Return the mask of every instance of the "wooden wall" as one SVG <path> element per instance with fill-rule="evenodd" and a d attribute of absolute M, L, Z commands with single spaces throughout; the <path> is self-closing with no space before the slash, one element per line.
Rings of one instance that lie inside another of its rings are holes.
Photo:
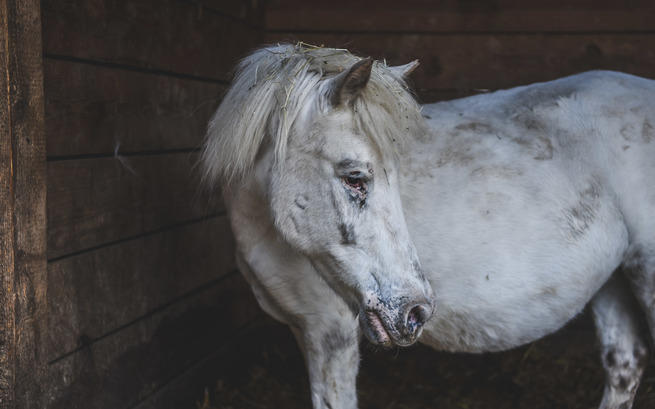
<path fill-rule="evenodd" d="M 220 100 L 236 61 L 262 40 L 262 4 L 256 0 L 245 2 L 234 0 L 42 0 L 42 9 L 47 157 L 47 248 L 48 306 L 46 407 L 54 409 L 92 408 L 99 409 L 190 407 L 202 394 L 205 376 L 217 362 L 218 353 L 259 313 L 249 291 L 236 271 L 230 227 L 221 201 L 202 196 L 193 169 L 208 119 Z"/>
<path fill-rule="evenodd" d="M 391 0 L 361 1 L 335 0 L 309 5 L 304 0 L 270 0 L 266 15 L 267 42 L 300 40 L 314 44 L 348 48 L 357 53 L 385 59 L 392 64 L 403 64 L 418 57 L 422 64 L 413 76 L 418 94 L 422 101 L 434 101 L 551 79 L 591 69 L 612 69 L 655 78 L 655 3 L 651 0 L 560 0 L 546 1 L 506 0 L 411 0 L 403 1 Z"/>

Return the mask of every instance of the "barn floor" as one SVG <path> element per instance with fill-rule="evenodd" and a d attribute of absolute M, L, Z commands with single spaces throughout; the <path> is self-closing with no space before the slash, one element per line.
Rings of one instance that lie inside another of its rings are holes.
<path fill-rule="evenodd" d="M 602 395 L 603 375 L 598 358 L 593 330 L 587 317 L 583 317 L 565 329 L 536 343 L 504 353 L 477 355 L 440 353 L 419 345 L 407 349 L 377 350 L 365 342 L 358 384 L 361 409 L 423 409 L 428 408 L 451 409 L 515 409 L 519 408 L 542 409 L 560 409 L 596 408 Z M 290 332 L 283 326 L 268 321 L 252 328 L 248 336 L 229 351 L 228 363 L 214 385 L 208 386 L 204 399 L 201 395 L 196 404 L 199 409 L 305 409 L 311 407 L 305 371 L 301 355 Z M 650 365 L 638 393 L 635 409 L 655 408 L 655 368 Z"/>

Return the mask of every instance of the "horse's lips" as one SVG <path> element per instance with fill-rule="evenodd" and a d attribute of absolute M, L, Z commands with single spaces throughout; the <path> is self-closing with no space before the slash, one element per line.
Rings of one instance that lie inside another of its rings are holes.
<path fill-rule="evenodd" d="M 366 320 L 369 328 L 375 337 L 376 342 L 382 345 L 391 345 L 391 339 L 380 318 L 375 312 L 371 311 L 366 311 Z"/>

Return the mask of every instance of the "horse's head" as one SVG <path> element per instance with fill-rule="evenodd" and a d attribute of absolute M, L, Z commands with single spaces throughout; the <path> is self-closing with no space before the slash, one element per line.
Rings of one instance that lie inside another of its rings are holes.
<path fill-rule="evenodd" d="M 359 316 L 362 331 L 372 343 L 386 345 L 410 345 L 420 335 L 421 327 L 433 312 L 433 295 L 431 287 L 422 273 L 416 251 L 408 232 L 401 203 L 395 146 L 418 126 L 410 120 L 420 121 L 418 108 L 404 87 L 401 77 L 390 68 L 367 59 L 358 60 L 348 54 L 349 60 L 355 60 L 339 73 L 329 73 L 329 66 L 320 71 L 311 71 L 311 65 L 297 64 L 302 72 L 284 86 L 283 100 L 276 99 L 278 115 L 268 115 L 267 133 L 278 132 L 257 153 L 255 172 L 266 192 L 275 226 L 282 238 L 296 250 L 306 256 L 329 286 L 344 299 Z M 414 64 L 399 68 L 399 73 L 413 69 Z M 279 132 L 287 133 L 281 142 Z M 325 59 L 317 57 L 320 65 Z"/>

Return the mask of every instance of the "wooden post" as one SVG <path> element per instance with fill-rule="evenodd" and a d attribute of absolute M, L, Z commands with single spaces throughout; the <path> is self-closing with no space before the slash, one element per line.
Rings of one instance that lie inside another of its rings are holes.
<path fill-rule="evenodd" d="M 44 391 L 40 390 L 46 366 L 41 332 L 46 323 L 46 175 L 40 2 L 36 0 L 0 0 L 0 408 L 43 408 Z"/>

